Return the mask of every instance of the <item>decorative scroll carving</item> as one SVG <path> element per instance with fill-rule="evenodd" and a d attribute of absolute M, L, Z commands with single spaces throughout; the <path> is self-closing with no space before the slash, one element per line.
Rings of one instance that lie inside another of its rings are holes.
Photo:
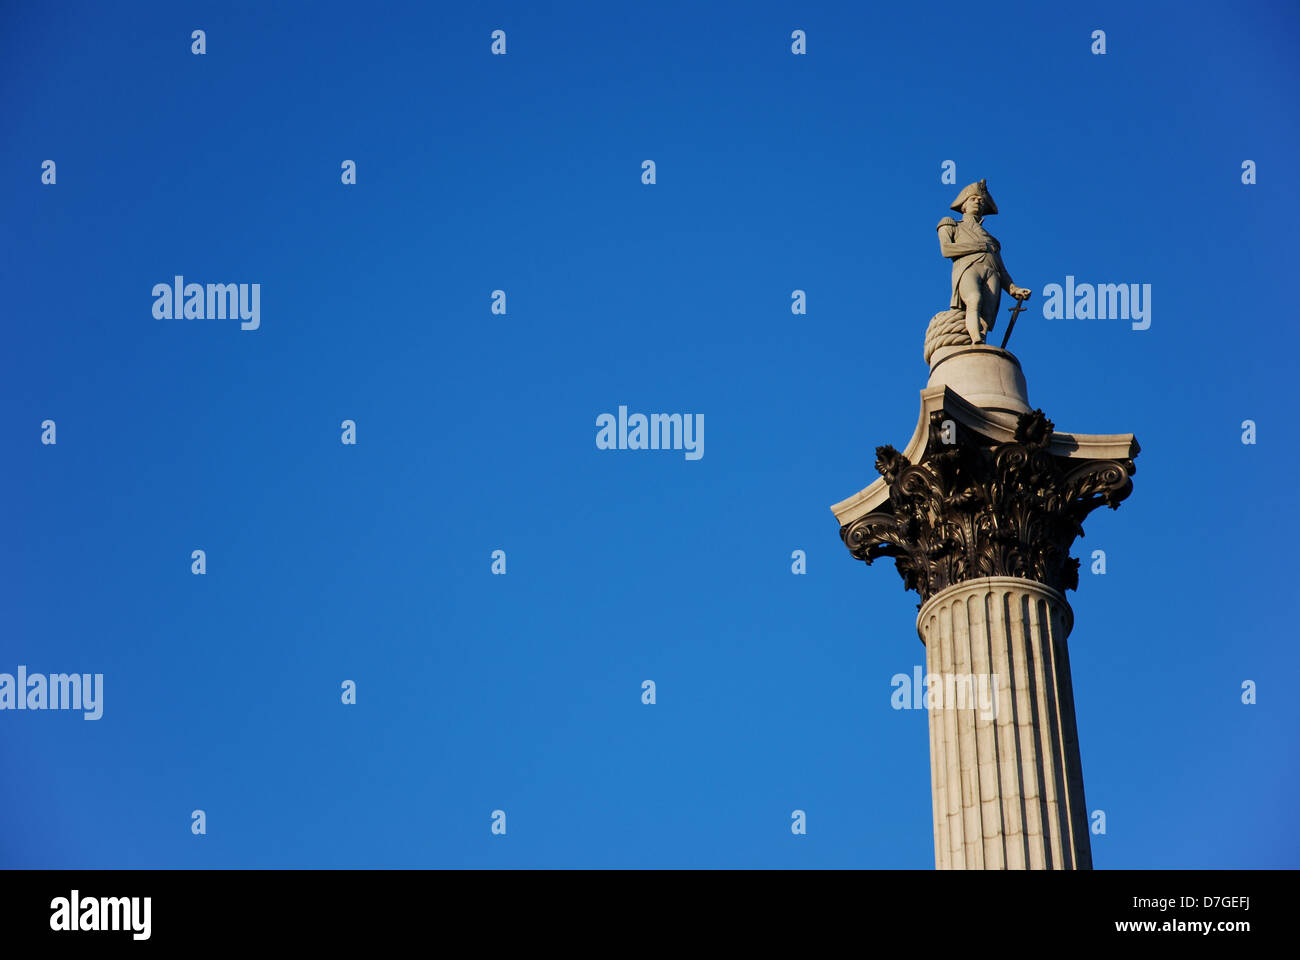
<path fill-rule="evenodd" d="M 918 591 L 922 602 L 947 587 L 974 578 L 1014 575 L 1064 590 L 1078 588 L 1079 560 L 1069 557 L 1074 538 L 1083 535 L 1082 520 L 1103 503 L 1114 509 L 1130 494 L 1138 449 L 1135 441 L 1128 460 L 1077 460 L 1049 453 L 1054 424 L 1039 410 L 1020 415 L 1013 442 L 996 443 L 936 411 L 931 414 L 926 448 L 920 463 L 914 464 L 891 446 L 877 447 L 876 467 L 889 487 L 888 505 L 841 528 L 841 537 L 853 555 L 869 564 L 881 557 L 893 557 L 906 589 Z"/>

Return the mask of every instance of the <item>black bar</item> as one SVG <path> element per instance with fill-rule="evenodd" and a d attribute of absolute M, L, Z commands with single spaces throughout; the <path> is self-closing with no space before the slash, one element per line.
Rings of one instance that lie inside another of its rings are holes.
<path fill-rule="evenodd" d="M 767 945 L 772 937 L 810 938 L 845 935 L 858 946 L 958 944 L 987 951 L 1046 935 L 1059 946 L 1131 940 L 1181 947 L 1196 939 L 1230 950 L 1262 932 L 1282 935 L 1287 924 L 1277 924 L 1279 906 L 1288 902 L 1295 875 L 1284 871 L 1162 871 L 1069 873 L 888 871 L 161 871 L 57 871 L 0 871 L 0 925 L 7 946 L 131 949 L 157 943 L 166 949 L 252 946 L 290 942 L 329 949 L 406 943 L 443 944 L 450 953 L 460 934 L 474 934 L 479 945 L 518 937 L 539 947 L 551 942 L 658 945 L 675 953 L 701 930 Z M 105 925 L 118 918 L 120 930 L 53 930 L 51 924 L 69 920 L 74 889 L 87 923 L 98 919 L 109 897 Z M 149 898 L 148 937 L 141 939 L 145 897 Z M 1155 924 L 1151 930 L 1118 928 L 1132 923 Z M 139 898 L 129 913 L 118 898 Z M 58 918 L 60 897 L 70 909 Z M 1189 929 L 1208 921 L 1210 931 Z"/>

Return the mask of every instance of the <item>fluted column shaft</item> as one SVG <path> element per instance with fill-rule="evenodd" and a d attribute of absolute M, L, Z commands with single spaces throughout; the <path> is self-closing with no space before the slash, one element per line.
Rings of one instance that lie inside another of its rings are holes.
<path fill-rule="evenodd" d="M 990 577 L 961 582 L 942 591 L 922 604 L 916 627 L 926 647 L 927 670 L 940 692 L 926 694 L 929 718 L 936 869 L 1091 869 L 1092 862 L 1067 644 L 1074 616 L 1063 594 L 1035 581 L 1014 577 Z M 963 677 L 972 677 L 975 693 L 985 677 L 991 691 L 982 696 L 960 696 Z"/>

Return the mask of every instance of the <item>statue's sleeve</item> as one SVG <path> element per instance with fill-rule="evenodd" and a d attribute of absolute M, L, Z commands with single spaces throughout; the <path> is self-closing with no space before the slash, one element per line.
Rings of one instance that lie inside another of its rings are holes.
<path fill-rule="evenodd" d="M 986 246 L 981 243 L 959 242 L 955 240 L 956 221 L 946 216 L 939 223 L 937 228 L 940 242 L 941 253 L 945 258 L 953 259 L 973 253 L 981 253 L 986 251 Z"/>

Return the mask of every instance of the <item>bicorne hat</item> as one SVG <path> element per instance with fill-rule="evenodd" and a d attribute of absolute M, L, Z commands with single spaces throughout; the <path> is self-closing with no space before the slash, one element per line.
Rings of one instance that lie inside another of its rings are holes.
<path fill-rule="evenodd" d="M 981 215 L 989 215 L 998 213 L 997 207 L 986 186 L 986 180 L 982 179 L 976 183 L 973 183 L 965 187 L 951 204 L 950 209 L 959 212 L 967 199 L 974 195 L 980 195 L 984 201 L 984 209 Z"/>

